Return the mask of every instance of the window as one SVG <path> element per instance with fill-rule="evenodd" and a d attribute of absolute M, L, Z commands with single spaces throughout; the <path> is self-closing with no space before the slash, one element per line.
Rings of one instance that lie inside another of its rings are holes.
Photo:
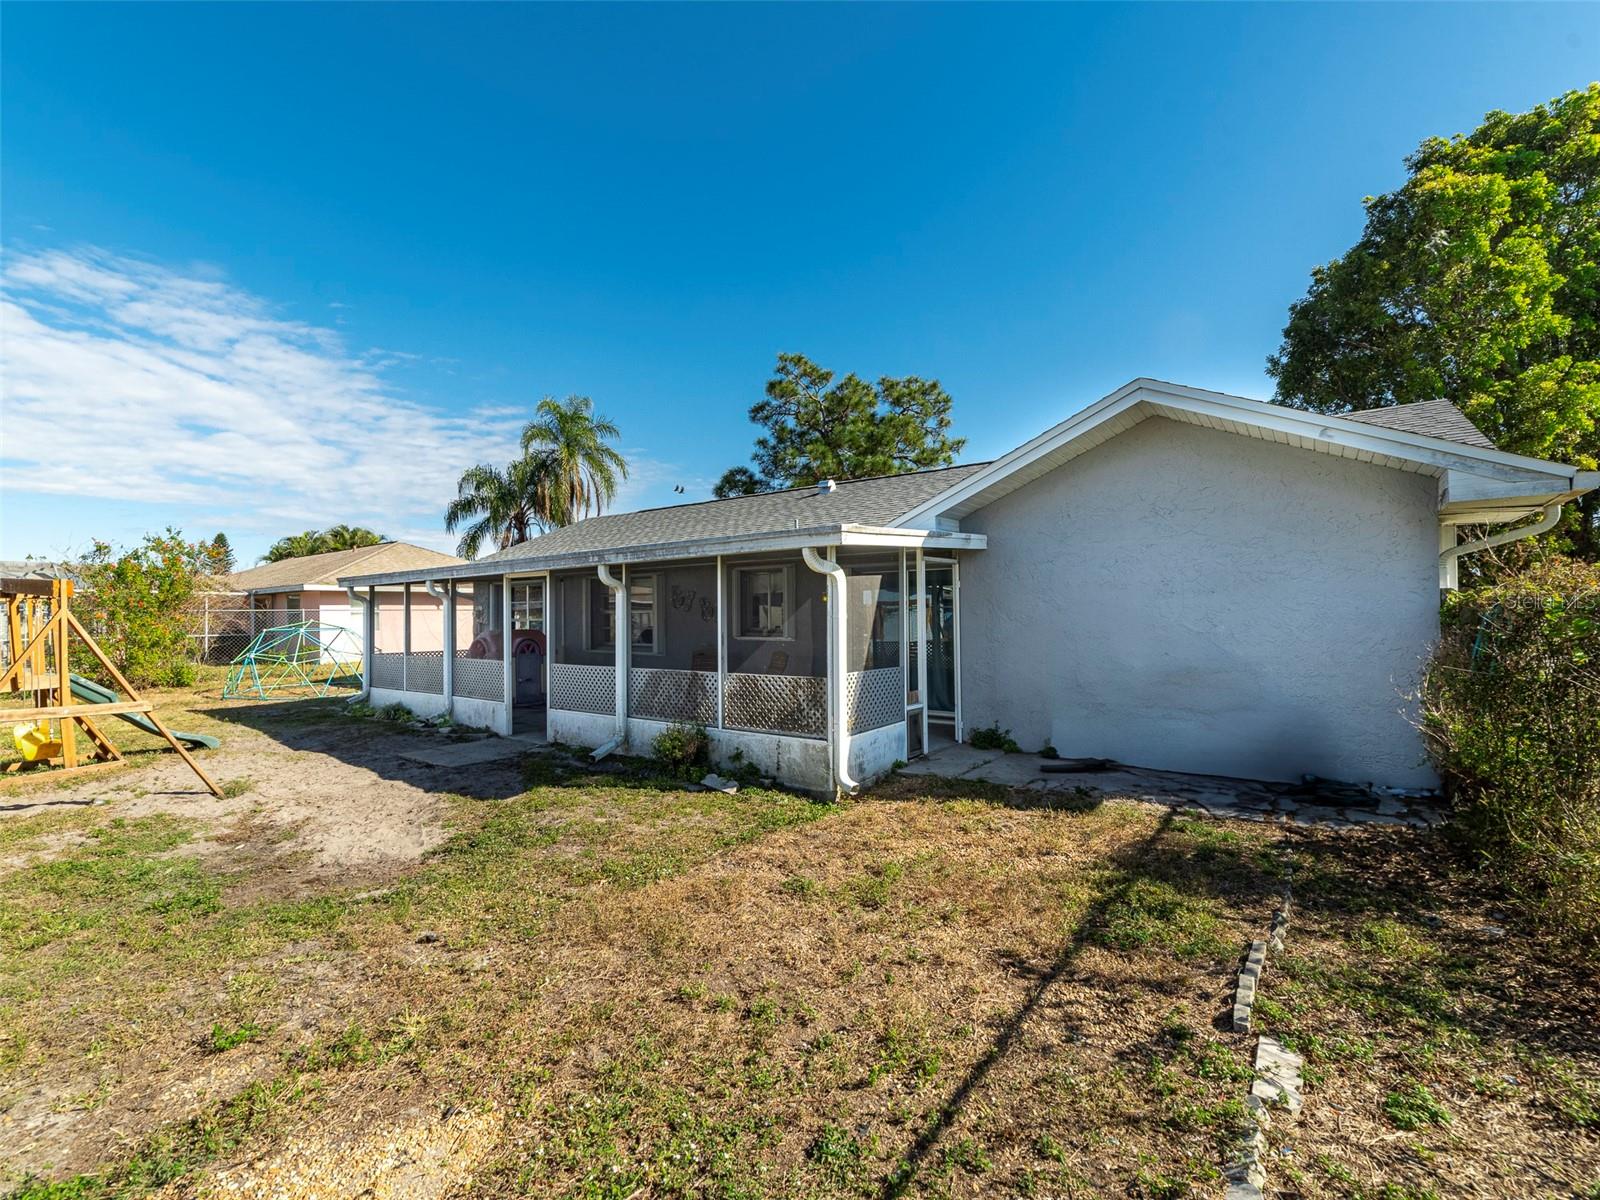
<path fill-rule="evenodd" d="M 629 576 L 628 584 L 631 649 L 640 653 L 659 653 L 656 586 L 657 580 L 655 575 Z M 589 579 L 589 650 L 614 650 L 615 607 L 613 590 L 596 579 Z"/>
<path fill-rule="evenodd" d="M 742 639 L 787 640 L 792 639 L 791 616 L 792 574 L 788 566 L 742 569 L 736 572 L 737 584 L 738 614 L 737 637 Z"/>
<path fill-rule="evenodd" d="M 544 589 L 542 583 L 512 584 L 512 622 L 514 630 L 542 630 L 544 622 Z"/>

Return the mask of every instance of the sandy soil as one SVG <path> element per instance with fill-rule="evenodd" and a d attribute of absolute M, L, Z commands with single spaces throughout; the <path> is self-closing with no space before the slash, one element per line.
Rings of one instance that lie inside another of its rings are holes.
<path fill-rule="evenodd" d="M 445 735 L 341 718 L 321 724 L 307 706 L 255 705 L 198 699 L 160 710 L 172 726 L 217 734 L 223 747 L 196 755 L 231 798 L 216 798 L 170 751 L 144 757 L 126 770 L 84 775 L 79 782 L 22 782 L 0 791 L 0 823 L 79 814 L 89 821 L 168 814 L 196 822 L 194 838 L 173 850 L 229 877 L 228 906 L 381 887 L 410 870 L 446 836 L 445 820 L 451 796 L 510 796 L 521 789 L 516 760 L 458 769 L 431 767 L 401 758 L 401 751 Z M 163 1036 L 112 1059 L 90 1057 L 10 1080 L 0 1096 L 0 1167 L 24 1171 L 48 1165 L 54 1171 L 86 1169 L 180 1114 L 192 1113 L 278 1071 L 278 1051 L 247 1046 L 220 1059 L 196 1061 L 191 1045 L 207 1037 L 220 991 L 189 992 L 182 984 L 163 1005 Z M 275 968 L 286 1007 L 282 1029 L 309 1036 L 343 1027 L 349 1004 L 365 985 L 363 955 L 319 945 L 304 954 L 284 953 Z M 0 877 L 79 849 L 91 840 L 83 830 L 68 828 L 21 840 L 15 848 L 0 849 Z M 154 743 L 119 726 L 116 740 L 125 753 Z M 338 713 L 331 702 L 319 711 Z"/>

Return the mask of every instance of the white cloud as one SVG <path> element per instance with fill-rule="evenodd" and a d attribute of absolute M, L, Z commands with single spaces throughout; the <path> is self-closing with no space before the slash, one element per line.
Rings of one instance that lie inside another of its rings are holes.
<path fill-rule="evenodd" d="M 504 462 L 513 455 L 524 410 L 503 406 L 448 413 L 404 397 L 388 375 L 414 358 L 391 350 L 352 354 L 336 331 L 280 317 L 264 301 L 198 270 L 186 274 L 128 257 L 84 249 L 15 255 L 6 268 L 0 308 L 0 457 L 6 490 L 232 511 L 240 527 L 274 533 L 337 522 L 370 524 L 394 536 L 449 547 L 440 518 L 462 469 L 476 462 Z M 618 507 L 638 502 L 673 470 L 641 456 Z"/>

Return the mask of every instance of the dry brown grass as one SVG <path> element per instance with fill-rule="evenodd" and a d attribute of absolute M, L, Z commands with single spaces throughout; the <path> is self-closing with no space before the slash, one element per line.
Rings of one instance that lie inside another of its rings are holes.
<path fill-rule="evenodd" d="M 381 760 L 384 732 L 365 726 L 251 720 L 326 787 L 349 789 L 354 823 L 363 787 L 409 788 L 445 837 L 422 861 L 349 874 L 336 886 L 303 862 L 317 851 L 267 797 L 194 821 L 147 809 L 115 826 L 123 801 L 0 827 L 13 866 L 0 880 L 5 1024 L 24 1033 L 4 1060 L 0 1146 L 21 1170 L 49 1168 L 61 1196 L 232 1194 L 297 1195 L 805 1196 L 992 1195 L 1177 1197 L 1220 1194 L 1219 1169 L 1241 1122 L 1249 1040 L 1225 1031 L 1232 981 L 1244 943 L 1263 928 L 1281 887 L 1285 848 L 1297 852 L 1299 908 L 1289 953 L 1268 968 L 1263 1019 L 1306 1051 L 1311 1068 L 1306 1119 L 1275 1131 L 1274 1179 L 1306 1196 L 1543 1195 L 1600 1179 L 1584 1078 L 1600 1066 L 1575 1017 L 1597 1002 L 1593 978 L 1574 973 L 1535 995 L 1510 985 L 1535 949 L 1527 938 L 1482 933 L 1481 900 L 1438 865 L 1436 845 L 1416 833 L 1305 831 L 1180 817 L 1148 804 L 1080 802 L 908 778 L 837 808 L 770 793 L 686 793 L 645 773 L 593 775 L 555 759 L 530 762 L 527 778 L 473 798 L 440 792 L 453 777 L 399 779 Z M 1411 1080 L 1443 1099 L 1451 1124 L 1401 1132 Z M 1372 1000 L 1386 989 L 1454 996 L 1470 1040 L 1430 1001 L 1402 1010 Z M 1506 1061 L 1544 1082 L 1505 1090 L 1488 1082 Z M 239 728 L 224 755 L 267 753 Z"/>

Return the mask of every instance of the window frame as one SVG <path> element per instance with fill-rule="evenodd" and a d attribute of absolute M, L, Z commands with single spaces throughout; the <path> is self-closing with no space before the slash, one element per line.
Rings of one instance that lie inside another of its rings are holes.
<path fill-rule="evenodd" d="M 734 603 L 735 615 L 733 639 L 746 642 L 795 642 L 794 566 L 789 563 L 764 564 L 734 567 Z M 781 572 L 785 598 L 782 632 L 774 635 L 745 633 L 743 624 L 745 577 L 757 573 L 769 575 Z"/>
<path fill-rule="evenodd" d="M 624 590 L 629 593 L 630 655 L 658 656 L 665 653 L 660 597 L 662 573 L 656 572 L 626 575 Z M 596 577 L 589 577 L 586 581 L 584 612 L 585 630 L 584 646 L 589 653 L 615 653 L 614 624 L 614 609 L 605 623 L 609 640 L 603 645 L 596 645 L 593 615 L 595 611 L 594 588 L 601 588 L 605 594 L 601 597 L 599 608 L 604 613 L 613 594 L 611 589 Z M 650 609 L 655 637 L 653 643 L 647 647 L 632 642 L 632 589 L 646 580 L 650 580 Z"/>

